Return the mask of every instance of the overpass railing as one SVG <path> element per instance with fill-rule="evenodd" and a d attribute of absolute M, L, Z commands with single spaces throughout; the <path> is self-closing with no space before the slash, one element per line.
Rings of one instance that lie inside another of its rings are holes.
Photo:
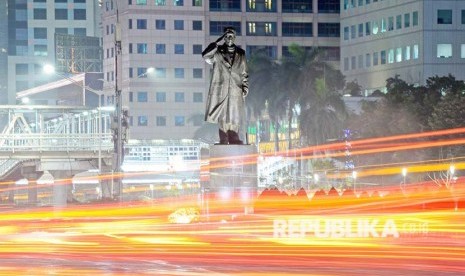
<path fill-rule="evenodd" d="M 39 133 L 19 133 L 17 134 L 0 134 L 0 152 L 36 151 L 44 152 L 47 151 L 85 151 L 112 150 L 114 146 L 111 133 L 88 133 L 90 134 L 82 133 L 73 134 Z"/>

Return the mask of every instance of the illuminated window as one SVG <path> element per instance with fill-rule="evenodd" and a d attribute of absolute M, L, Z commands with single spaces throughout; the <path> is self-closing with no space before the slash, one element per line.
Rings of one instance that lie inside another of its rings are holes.
<path fill-rule="evenodd" d="M 275 12 L 276 10 L 275 4 L 276 0 L 248 0 L 247 3 L 247 11 L 258 12 Z"/>
<path fill-rule="evenodd" d="M 268 34 L 272 34 L 273 32 L 273 27 L 271 23 L 265 23 L 265 33 Z"/>
<path fill-rule="evenodd" d="M 250 9 L 255 10 L 256 8 L 256 0 L 250 0 L 248 1 L 249 7 Z"/>
<path fill-rule="evenodd" d="M 275 36 L 277 35 L 276 28 L 276 23 L 274 22 L 247 22 L 247 27 L 248 25 L 247 31 L 247 35 L 256 36 Z"/>
<path fill-rule="evenodd" d="M 452 57 L 452 44 L 437 44 L 437 57 L 440 58 L 448 58 Z"/>
<path fill-rule="evenodd" d="M 419 57 L 419 48 L 418 44 L 417 44 L 413 46 L 413 59 L 418 59 Z"/>
<path fill-rule="evenodd" d="M 404 59 L 406 60 L 410 60 L 411 56 L 411 48 L 410 46 L 406 46 L 405 49 Z"/>
<path fill-rule="evenodd" d="M 379 29 L 379 23 L 376 21 L 373 22 L 372 34 L 376 35 L 377 33 L 378 35 Z"/>
<path fill-rule="evenodd" d="M 402 48 L 400 47 L 398 48 L 396 48 L 396 62 L 401 62 L 402 60 Z"/>
<path fill-rule="evenodd" d="M 382 18 L 381 21 L 381 30 L 382 34 L 384 32 L 386 32 L 387 28 L 387 23 L 385 18 Z"/>
<path fill-rule="evenodd" d="M 248 33 L 252 34 L 256 33 L 256 23 L 253 22 L 249 22 L 248 25 Z"/>

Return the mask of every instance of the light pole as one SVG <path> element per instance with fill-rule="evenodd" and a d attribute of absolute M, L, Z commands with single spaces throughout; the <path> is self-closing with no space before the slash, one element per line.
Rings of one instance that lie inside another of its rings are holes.
<path fill-rule="evenodd" d="M 118 14 L 117 10 L 117 18 L 115 34 L 115 52 L 116 50 L 115 59 L 115 103 L 116 115 L 115 146 L 115 156 L 113 165 L 114 169 L 118 176 L 116 181 L 117 187 L 117 195 L 122 202 L 122 195 L 123 191 L 121 175 L 121 170 L 123 149 L 122 130 L 122 101 L 120 83 L 120 78 L 122 71 L 122 67 L 119 60 L 122 55 L 121 39 L 121 27 L 119 21 Z"/>

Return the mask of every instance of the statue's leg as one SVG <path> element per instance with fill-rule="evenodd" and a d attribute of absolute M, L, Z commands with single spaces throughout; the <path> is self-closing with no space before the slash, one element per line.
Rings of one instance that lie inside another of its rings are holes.
<path fill-rule="evenodd" d="M 220 142 L 218 143 L 223 144 L 228 144 L 228 134 L 224 131 L 221 129 L 219 129 L 219 134 Z"/>
<path fill-rule="evenodd" d="M 243 140 L 242 142 L 239 137 L 238 132 L 232 130 L 228 130 L 227 132 L 228 136 L 229 144 L 243 144 Z"/>

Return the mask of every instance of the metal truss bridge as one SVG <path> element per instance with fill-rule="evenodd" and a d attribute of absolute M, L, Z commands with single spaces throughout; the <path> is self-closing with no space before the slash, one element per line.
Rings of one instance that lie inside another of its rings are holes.
<path fill-rule="evenodd" d="M 83 106 L 56 106 L 34 105 L 2 105 L 0 109 L 0 117 L 1 123 L 4 127 L 0 135 L 0 178 L 5 178 L 19 163 L 32 160 L 59 160 L 64 158 L 76 160 L 90 158 L 98 159 L 99 166 L 102 158 L 112 159 L 114 144 L 112 140 L 111 121 L 112 111 L 104 108 L 91 109 Z"/>

